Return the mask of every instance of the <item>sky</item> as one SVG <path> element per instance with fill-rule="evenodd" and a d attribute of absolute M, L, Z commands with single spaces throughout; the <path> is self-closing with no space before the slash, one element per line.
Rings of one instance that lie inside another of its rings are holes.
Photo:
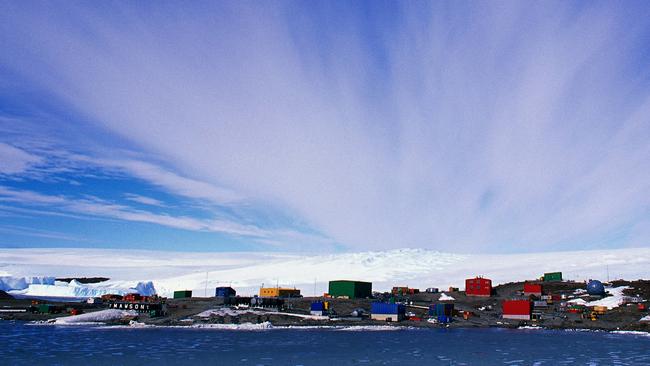
<path fill-rule="evenodd" d="M 0 1 L 0 248 L 64 247 L 206 251 L 272 251 L 322 253 L 413 248 L 466 253 L 510 253 L 650 246 L 650 7 L 647 2 L 551 1 L 535 2 L 513 1 L 307 1 L 83 2 Z"/>

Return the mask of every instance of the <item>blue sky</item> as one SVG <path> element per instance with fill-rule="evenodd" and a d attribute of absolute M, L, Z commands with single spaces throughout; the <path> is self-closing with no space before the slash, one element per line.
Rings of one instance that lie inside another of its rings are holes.
<path fill-rule="evenodd" d="M 415 247 L 455 252 L 519 252 L 649 246 L 650 226 L 650 7 L 644 2 L 362 2 L 156 2 L 5 2 L 0 8 L 0 247 L 96 247 L 212 251 L 277 251 L 330 252 Z"/>

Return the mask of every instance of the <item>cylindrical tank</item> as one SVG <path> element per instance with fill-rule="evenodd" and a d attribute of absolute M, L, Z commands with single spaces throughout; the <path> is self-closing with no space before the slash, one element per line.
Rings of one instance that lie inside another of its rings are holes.
<path fill-rule="evenodd" d="M 605 293 L 604 285 L 599 281 L 597 280 L 591 280 L 587 285 L 587 291 L 589 295 L 604 295 Z"/>

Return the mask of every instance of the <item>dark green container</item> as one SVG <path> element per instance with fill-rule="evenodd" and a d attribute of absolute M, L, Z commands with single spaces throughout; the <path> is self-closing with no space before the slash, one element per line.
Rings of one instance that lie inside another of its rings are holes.
<path fill-rule="evenodd" d="M 562 281 L 562 272 L 552 272 L 550 273 L 545 273 L 543 279 L 545 282 L 558 281 Z"/>
<path fill-rule="evenodd" d="M 48 314 L 46 313 L 51 313 L 53 309 L 53 306 L 48 304 L 39 304 L 38 308 L 38 312 L 41 313 Z"/>
<path fill-rule="evenodd" d="M 55 313 L 57 309 L 57 307 L 53 305 L 49 304 L 39 304 L 38 307 L 38 312 L 42 314 L 48 314 Z"/>
<path fill-rule="evenodd" d="M 342 280 L 330 281 L 328 294 L 333 297 L 347 297 L 351 299 L 360 298 L 368 298 L 372 296 L 372 283 L 368 282 L 357 281 Z"/>
<path fill-rule="evenodd" d="M 173 298 L 176 299 L 187 298 L 191 298 L 192 296 L 192 291 L 190 290 L 182 290 L 180 291 L 174 291 Z"/>

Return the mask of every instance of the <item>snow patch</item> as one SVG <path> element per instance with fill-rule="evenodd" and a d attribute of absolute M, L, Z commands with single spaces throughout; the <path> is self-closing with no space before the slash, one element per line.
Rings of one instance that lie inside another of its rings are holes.
<path fill-rule="evenodd" d="M 638 321 L 641 322 L 650 322 L 650 315 L 648 315 L 643 317 Z"/>
<path fill-rule="evenodd" d="M 621 306 L 629 300 L 629 297 L 624 295 L 623 291 L 631 288 L 628 286 L 620 286 L 618 287 L 610 287 L 605 289 L 606 293 L 611 295 L 595 301 L 589 302 L 584 305 L 589 306 L 605 306 L 610 310 L 617 307 Z"/>
<path fill-rule="evenodd" d="M 566 302 L 570 304 L 581 305 L 586 305 L 587 303 L 587 301 L 583 299 L 579 298 L 575 299 L 573 299 Z"/>
<path fill-rule="evenodd" d="M 438 300 L 441 301 L 453 301 L 456 299 L 451 296 L 448 295 L 443 292 L 439 298 Z"/>
<path fill-rule="evenodd" d="M 91 324 L 95 325 L 99 323 L 104 323 L 110 321 L 119 320 L 128 317 L 133 317 L 138 315 L 136 311 L 128 310 L 109 309 L 105 310 L 89 313 L 53 319 L 50 323 L 57 325 L 78 325 Z"/>

